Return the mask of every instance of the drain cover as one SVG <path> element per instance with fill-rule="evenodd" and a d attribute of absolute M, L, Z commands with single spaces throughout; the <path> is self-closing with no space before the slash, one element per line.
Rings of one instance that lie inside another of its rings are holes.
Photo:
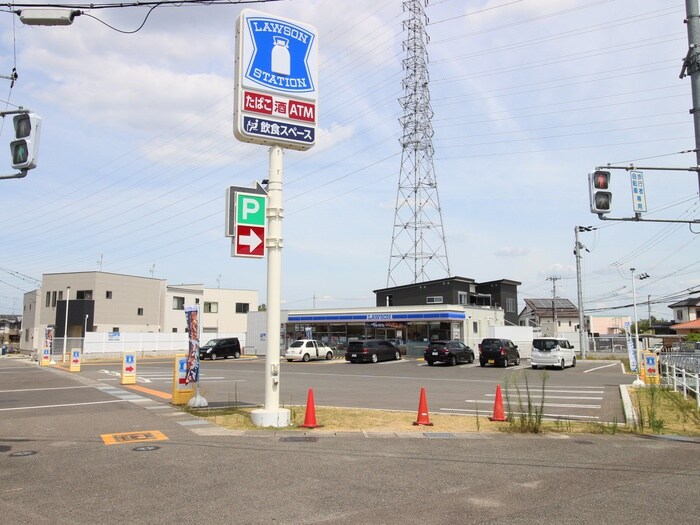
<path fill-rule="evenodd" d="M 138 452 L 141 452 L 152 451 L 160 449 L 162 447 L 157 446 L 149 445 L 145 446 L 141 446 L 137 447 L 131 450 Z"/>

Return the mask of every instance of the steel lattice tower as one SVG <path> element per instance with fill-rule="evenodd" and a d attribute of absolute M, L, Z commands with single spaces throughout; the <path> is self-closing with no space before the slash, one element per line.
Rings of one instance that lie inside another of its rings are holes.
<path fill-rule="evenodd" d="M 430 102 L 427 45 L 429 38 L 426 29 L 428 21 L 424 8 L 429 0 L 405 0 L 403 4 L 404 11 L 409 16 L 402 24 L 407 33 L 403 46 L 406 55 L 402 62 L 404 71 L 403 96 L 399 99 L 403 112 L 399 121 L 402 127 L 402 154 L 387 282 L 387 286 L 392 286 L 422 282 L 450 276 L 446 244 L 433 162 L 434 151 L 432 142 L 433 130 L 431 121 L 433 114 Z"/>

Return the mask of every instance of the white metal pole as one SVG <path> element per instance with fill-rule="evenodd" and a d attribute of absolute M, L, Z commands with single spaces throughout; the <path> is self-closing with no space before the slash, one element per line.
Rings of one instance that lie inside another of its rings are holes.
<path fill-rule="evenodd" d="M 67 345 L 67 340 L 68 318 L 69 307 L 70 295 L 70 286 L 68 286 L 67 289 L 66 306 L 65 313 L 64 336 L 63 340 L 62 363 L 66 362 L 65 361 Z"/>
<path fill-rule="evenodd" d="M 269 159 L 267 221 L 266 243 L 267 253 L 267 346 L 265 370 L 265 400 L 264 409 L 252 411 L 251 418 L 256 426 L 271 427 L 287 427 L 290 423 L 290 410 L 279 408 L 280 365 L 281 285 L 282 225 L 283 212 L 282 203 L 283 149 L 277 145 L 269 148 Z"/>

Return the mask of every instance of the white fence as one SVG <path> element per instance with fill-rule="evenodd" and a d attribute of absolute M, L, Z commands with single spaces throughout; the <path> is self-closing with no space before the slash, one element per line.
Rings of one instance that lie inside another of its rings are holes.
<path fill-rule="evenodd" d="M 81 349 L 83 359 L 120 358 L 125 351 L 135 352 L 138 357 L 160 357 L 171 356 L 188 351 L 188 333 L 92 333 L 88 332 L 85 338 L 67 338 L 65 354 L 69 356 L 72 349 Z M 242 348 L 245 347 L 246 333 L 226 334 L 218 334 L 204 334 L 200 342 L 201 346 L 213 338 L 238 337 Z M 64 338 L 57 338 L 53 340 L 52 356 L 62 356 L 64 352 Z"/>
<path fill-rule="evenodd" d="M 682 391 L 685 399 L 687 399 L 689 393 L 695 396 L 696 402 L 696 409 L 700 410 L 700 355 L 686 354 L 662 354 L 660 357 L 660 374 L 661 383 L 666 386 L 671 387 L 676 391 Z"/>

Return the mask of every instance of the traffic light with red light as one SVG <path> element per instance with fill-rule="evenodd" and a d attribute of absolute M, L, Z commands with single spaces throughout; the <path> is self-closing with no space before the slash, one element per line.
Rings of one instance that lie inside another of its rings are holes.
<path fill-rule="evenodd" d="M 588 174 L 589 185 L 590 208 L 592 213 L 601 214 L 609 213 L 611 209 L 612 194 L 609 190 L 610 187 L 611 173 L 608 171 L 597 170 Z"/>

